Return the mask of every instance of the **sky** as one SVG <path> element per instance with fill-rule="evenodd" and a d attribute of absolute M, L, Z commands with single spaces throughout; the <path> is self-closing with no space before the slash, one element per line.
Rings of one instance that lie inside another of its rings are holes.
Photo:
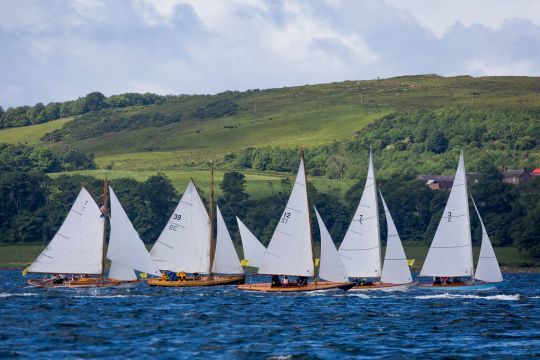
<path fill-rule="evenodd" d="M 45 0 L 0 0 L 0 106 L 6 107 L 75 99 L 97 90 L 108 96 L 128 92 L 152 92 L 160 94 L 213 94 L 228 90 L 260 89 L 351 80 L 359 80 L 416 74 L 492 76 L 503 75 L 540 76 L 540 1 L 512 0 L 406 0 L 303 0 Z"/>

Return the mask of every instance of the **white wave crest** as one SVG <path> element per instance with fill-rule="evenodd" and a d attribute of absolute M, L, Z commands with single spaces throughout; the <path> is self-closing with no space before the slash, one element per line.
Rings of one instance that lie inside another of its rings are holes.
<path fill-rule="evenodd" d="M 482 299 L 489 300 L 512 301 L 516 301 L 520 299 L 520 294 L 506 295 L 502 294 L 498 295 L 486 296 L 482 296 L 470 294 L 457 294 L 443 293 L 445 294 L 427 295 L 422 295 L 416 296 L 413 298 L 422 300 L 429 299 Z"/>
<path fill-rule="evenodd" d="M 32 296 L 38 296 L 38 294 L 32 293 L 0 293 L 0 298 L 12 297 L 17 296 L 17 297 Z"/>

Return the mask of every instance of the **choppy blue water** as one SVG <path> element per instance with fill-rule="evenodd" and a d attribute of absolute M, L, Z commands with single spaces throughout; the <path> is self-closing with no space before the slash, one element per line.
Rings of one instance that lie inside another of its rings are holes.
<path fill-rule="evenodd" d="M 239 291 L 234 286 L 190 289 L 151 288 L 144 284 L 128 289 L 45 290 L 28 287 L 18 271 L 0 271 L 0 358 L 14 356 L 48 358 L 128 357 L 139 358 L 341 358 L 375 357 L 430 358 L 460 356 L 523 357 L 540 355 L 540 274 L 506 274 L 507 283 L 498 290 L 459 292 L 419 290 L 397 293 L 316 292 L 279 295 Z"/>

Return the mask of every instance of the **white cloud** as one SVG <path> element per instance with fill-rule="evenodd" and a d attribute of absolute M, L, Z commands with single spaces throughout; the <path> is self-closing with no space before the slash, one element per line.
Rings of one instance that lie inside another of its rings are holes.
<path fill-rule="evenodd" d="M 526 19 L 538 25 L 540 24 L 540 1 L 522 0 L 440 0 L 436 1 L 428 0 L 384 0 L 389 4 L 397 8 L 406 10 L 416 19 L 418 23 L 432 31 L 435 36 L 442 37 L 453 25 L 460 24 L 467 27 L 475 25 L 481 25 L 493 29 L 498 29 L 508 21 L 518 19 Z"/>
<path fill-rule="evenodd" d="M 535 73 L 535 62 L 529 59 L 516 60 L 508 59 L 498 59 L 494 60 L 493 57 L 487 58 L 477 57 L 465 61 L 465 67 L 468 73 L 477 76 L 521 76 L 533 74 Z"/>

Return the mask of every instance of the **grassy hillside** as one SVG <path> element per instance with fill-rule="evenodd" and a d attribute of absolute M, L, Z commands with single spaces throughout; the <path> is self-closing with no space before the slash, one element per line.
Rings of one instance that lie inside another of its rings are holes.
<path fill-rule="evenodd" d="M 67 123 L 73 119 L 72 117 L 51 121 L 46 123 L 14 128 L 4 129 L 0 130 L 0 143 L 16 144 L 19 143 L 33 145 L 41 143 L 40 138 L 46 134 L 63 127 Z"/>
<path fill-rule="evenodd" d="M 187 166 L 200 166 L 210 159 L 218 161 L 228 154 L 237 152 L 246 147 L 277 146 L 287 148 L 303 145 L 309 148 L 334 142 L 353 140 L 359 133 L 390 113 L 434 109 L 446 106 L 460 106 L 470 109 L 501 109 L 516 111 L 540 108 L 540 79 L 527 77 L 493 77 L 475 78 L 466 76 L 449 78 L 434 76 L 405 76 L 381 80 L 357 81 L 242 92 L 227 92 L 215 95 L 179 96 L 170 98 L 162 105 L 134 106 L 122 109 L 107 109 L 82 115 L 63 129 L 55 133 L 58 141 L 47 144 L 59 148 L 76 147 L 88 153 L 93 153 L 99 166 L 117 169 L 144 169 L 183 168 Z"/>

